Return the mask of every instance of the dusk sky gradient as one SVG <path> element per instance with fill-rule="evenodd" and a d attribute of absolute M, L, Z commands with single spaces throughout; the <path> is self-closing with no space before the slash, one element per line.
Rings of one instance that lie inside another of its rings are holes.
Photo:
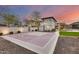
<path fill-rule="evenodd" d="M 26 5 L 24 6 L 0 6 L 0 9 L 4 7 L 4 8 L 8 8 L 12 13 L 19 16 L 21 20 L 25 19 L 30 17 L 30 16 L 33 11 L 37 11 L 40 12 L 42 18 L 43 17 L 48 17 L 52 16 L 56 18 L 57 20 L 58 21 L 67 23 L 71 23 L 74 22 L 79 21 L 79 6 L 75 5 L 61 5 L 63 6 L 59 5 L 60 6 L 56 5 Z"/>

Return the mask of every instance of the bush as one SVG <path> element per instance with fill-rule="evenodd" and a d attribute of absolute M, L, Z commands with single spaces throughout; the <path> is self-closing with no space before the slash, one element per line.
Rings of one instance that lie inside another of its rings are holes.
<path fill-rule="evenodd" d="M 9 34 L 13 34 L 13 32 L 9 32 Z"/>
<path fill-rule="evenodd" d="M 34 31 L 33 29 L 32 31 Z"/>
<path fill-rule="evenodd" d="M 4 33 L 0 33 L 0 36 L 4 35 L 2 34 Z"/>
<path fill-rule="evenodd" d="M 54 29 L 50 30 L 44 30 L 44 32 L 55 32 L 56 30 L 57 29 Z"/>
<path fill-rule="evenodd" d="M 57 31 L 55 30 L 57 29 L 52 29 L 53 32 Z"/>
<path fill-rule="evenodd" d="M 36 28 L 35 31 L 38 31 Z"/>
<path fill-rule="evenodd" d="M 21 31 L 17 31 L 17 33 L 21 33 Z"/>

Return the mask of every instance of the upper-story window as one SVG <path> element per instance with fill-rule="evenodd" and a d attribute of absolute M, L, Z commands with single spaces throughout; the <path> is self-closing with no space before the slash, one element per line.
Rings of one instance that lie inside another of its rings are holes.
<path fill-rule="evenodd" d="M 54 23 L 53 19 L 46 19 L 45 22 L 46 23 L 50 25 L 52 25 Z"/>

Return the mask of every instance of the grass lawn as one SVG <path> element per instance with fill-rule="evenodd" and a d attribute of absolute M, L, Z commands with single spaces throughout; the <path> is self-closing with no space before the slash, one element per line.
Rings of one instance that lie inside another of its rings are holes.
<path fill-rule="evenodd" d="M 79 36 L 79 32 L 60 32 L 60 36 Z"/>

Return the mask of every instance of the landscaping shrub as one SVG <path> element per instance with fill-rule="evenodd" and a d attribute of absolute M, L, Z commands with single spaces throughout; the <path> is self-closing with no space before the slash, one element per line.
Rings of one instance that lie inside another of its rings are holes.
<path fill-rule="evenodd" d="M 21 31 L 17 31 L 17 33 L 21 33 Z"/>
<path fill-rule="evenodd" d="M 36 28 L 35 31 L 38 31 Z"/>
<path fill-rule="evenodd" d="M 52 32 L 55 32 L 56 30 L 57 29 L 52 29 Z"/>
<path fill-rule="evenodd" d="M 0 36 L 4 35 L 2 34 L 4 33 L 0 33 Z"/>
<path fill-rule="evenodd" d="M 13 32 L 9 32 L 9 34 L 13 34 Z"/>

